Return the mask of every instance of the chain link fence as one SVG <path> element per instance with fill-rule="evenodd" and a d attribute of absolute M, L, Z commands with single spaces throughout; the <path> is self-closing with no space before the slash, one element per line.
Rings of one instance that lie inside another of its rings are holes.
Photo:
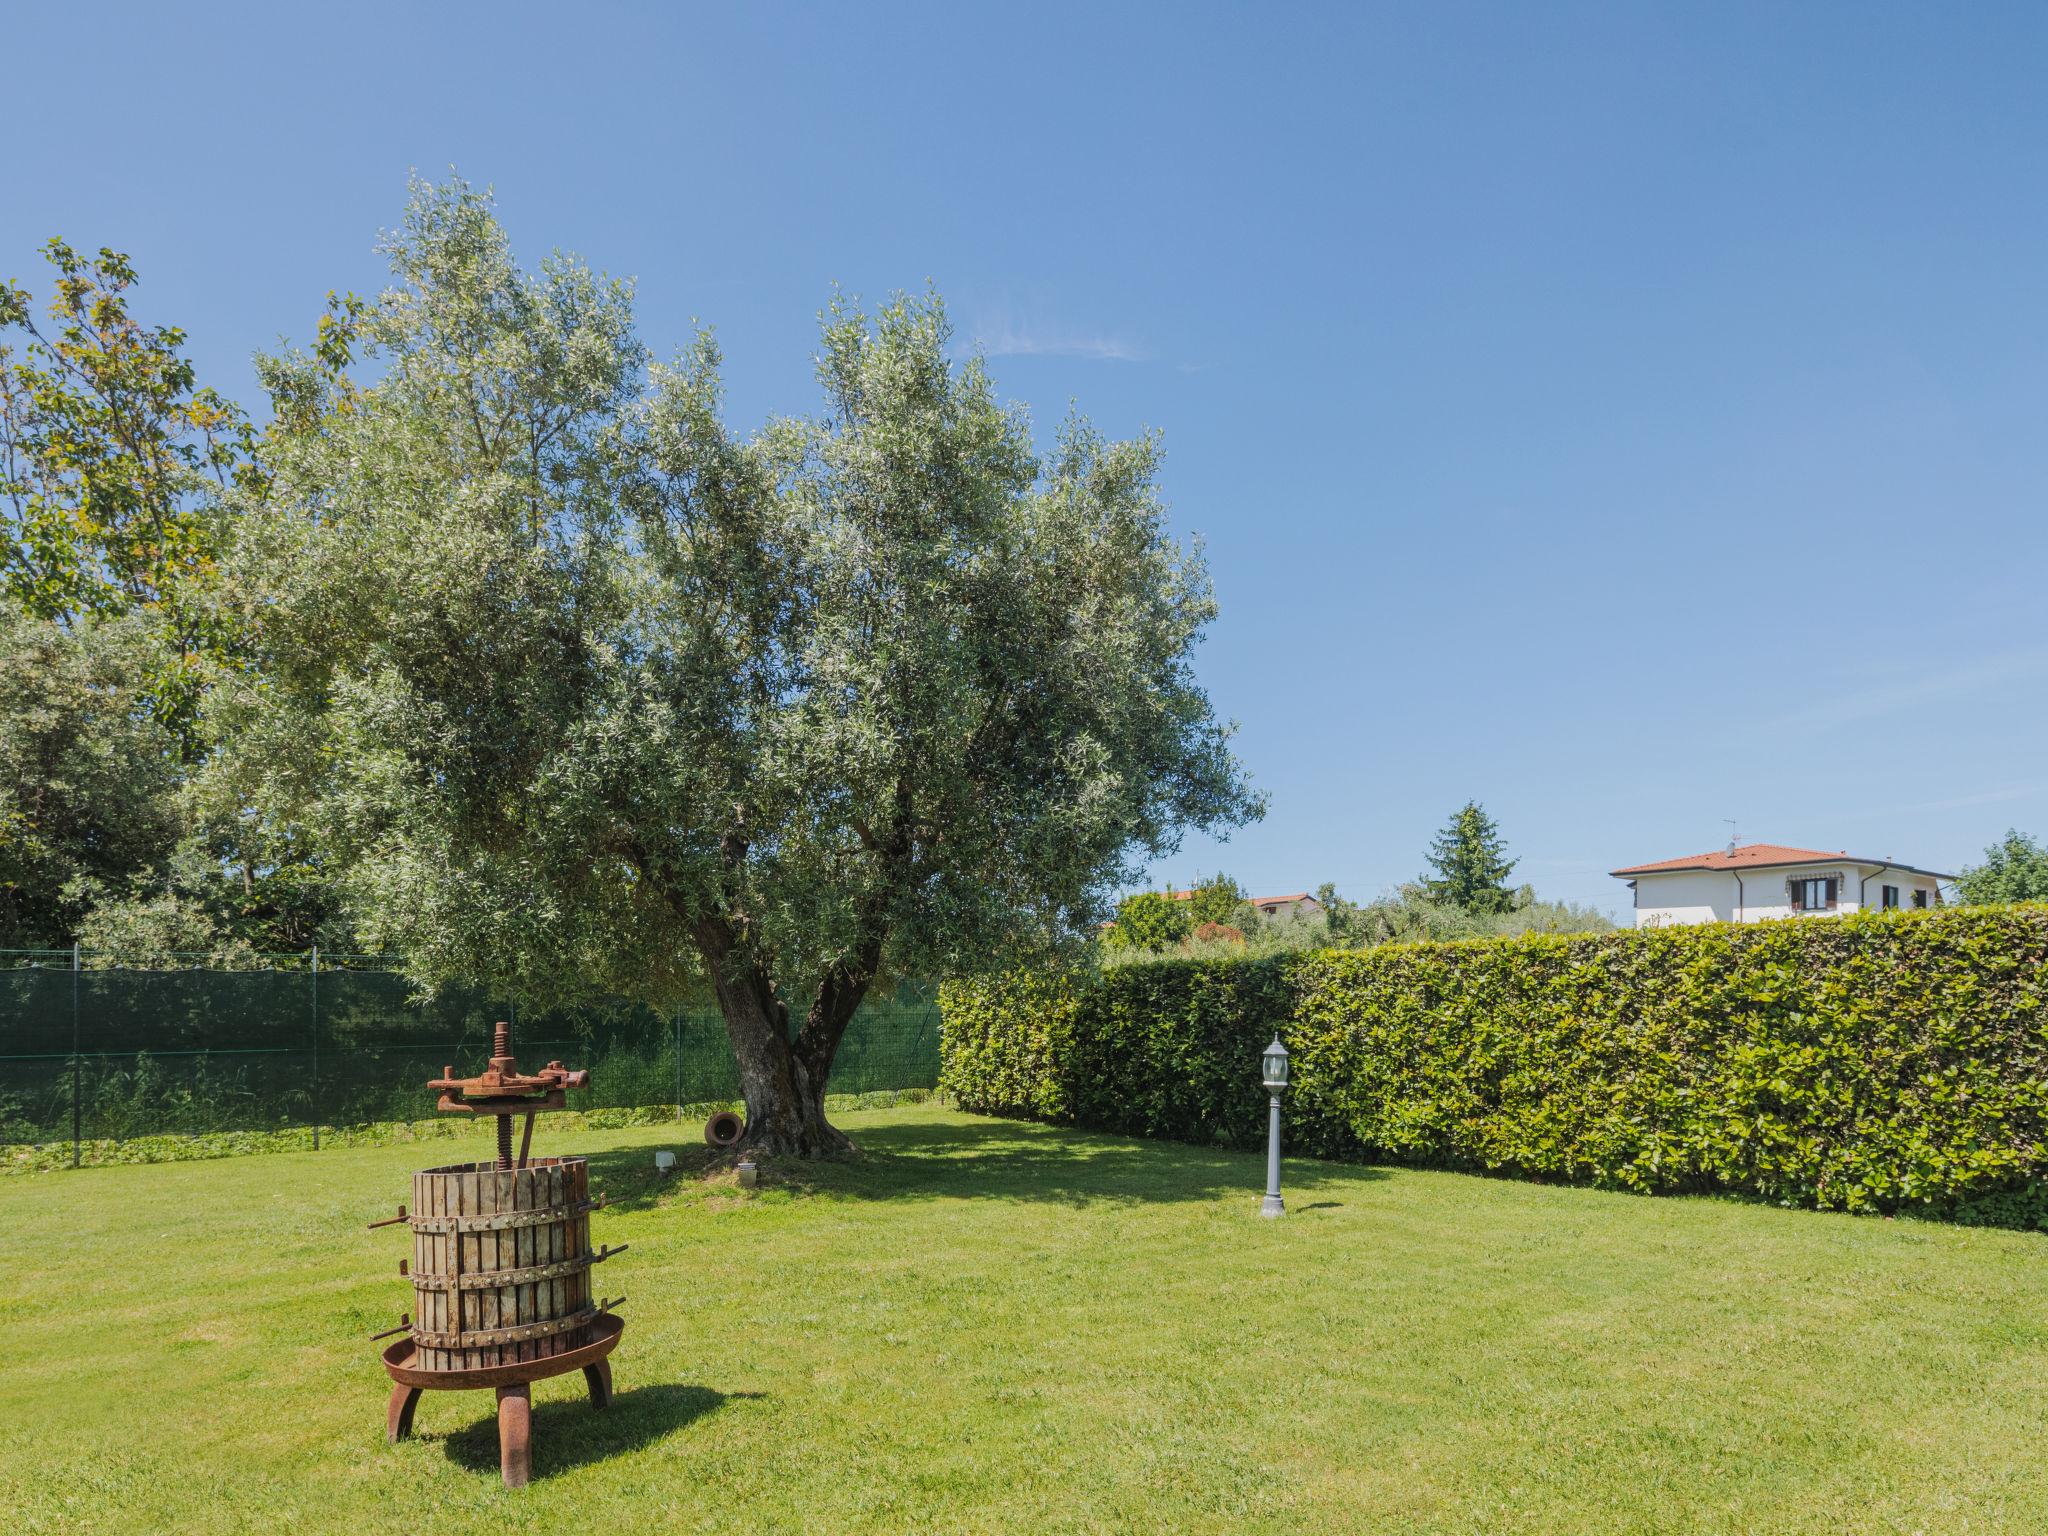
<path fill-rule="evenodd" d="M 714 1007 L 663 1012 L 628 1003 L 528 1011 L 481 990 L 451 989 L 422 1004 L 389 962 L 318 954 L 268 957 L 258 969 L 150 969 L 105 968 L 76 951 L 0 951 L 0 1143 L 52 1143 L 158 1135 L 350 1125 L 421 1118 L 433 1109 L 423 1084 L 452 1064 L 462 1076 L 483 1070 L 496 1019 L 512 1021 L 515 1055 L 531 1066 L 556 1058 L 591 1071 L 591 1087 L 570 1093 L 570 1107 L 578 1110 L 726 1102 L 740 1097 L 737 1069 L 722 1020 Z M 835 1059 L 829 1090 L 836 1094 L 932 1087 L 939 1067 L 939 1022 L 935 987 L 907 982 L 887 998 L 870 1000 L 852 1021 Z"/>

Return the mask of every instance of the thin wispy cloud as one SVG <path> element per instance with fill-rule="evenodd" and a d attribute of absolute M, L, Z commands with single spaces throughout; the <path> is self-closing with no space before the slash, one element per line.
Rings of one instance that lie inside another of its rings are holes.
<path fill-rule="evenodd" d="M 2040 796 L 2048 791 L 2048 779 L 2003 786 L 1951 797 L 1892 806 L 1853 814 L 1846 819 L 1871 820 L 2026 800 Z"/>
<path fill-rule="evenodd" d="M 2048 673 L 2048 649 L 2031 648 L 1982 659 L 1964 666 L 1848 693 L 1792 712 L 1785 720 L 1790 725 L 1818 728 L 1839 727 L 1976 694 L 2006 684 Z"/>
<path fill-rule="evenodd" d="M 1558 872 L 1598 871 L 1604 873 L 1606 866 L 1603 861 L 1589 858 L 1549 858 L 1526 856 L 1516 859 L 1517 867 L 1526 871 L 1544 870 Z"/>
<path fill-rule="evenodd" d="M 1068 357 L 1107 362 L 1145 362 L 1149 354 L 1139 345 L 1125 337 L 1000 316 L 984 319 L 973 328 L 974 344 L 988 356 Z"/>

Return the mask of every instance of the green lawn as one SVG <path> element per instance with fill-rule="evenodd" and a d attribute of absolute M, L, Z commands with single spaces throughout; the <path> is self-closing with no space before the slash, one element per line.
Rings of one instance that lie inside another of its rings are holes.
<path fill-rule="evenodd" d="M 0 1490 L 14 1536 L 27 1532 L 905 1531 L 2040 1532 L 2048 1525 L 2048 1247 L 2040 1237 L 1687 1200 L 1654 1200 L 1444 1174 L 1290 1163 L 1288 1218 L 1257 1220 L 1260 1159 L 1064 1132 L 919 1108 L 841 1117 L 867 1155 L 750 1196 L 692 1175 L 658 1184 L 651 1150 L 689 1145 L 676 1127 L 536 1137 L 542 1151 L 587 1150 L 612 1201 L 596 1235 L 633 1246 L 602 1278 L 629 1295 L 613 1408 L 594 1414 L 574 1376 L 536 1387 L 534 1483 L 516 1495 L 499 1487 L 490 1394 L 427 1394 L 415 1443 L 383 1444 L 384 1379 L 367 1336 L 408 1304 L 402 1229 L 362 1230 L 399 1201 L 421 1152 L 448 1161 L 461 1145 L 375 1147 L 0 1180 L 0 1280 L 14 1304 L 0 1351 Z"/>

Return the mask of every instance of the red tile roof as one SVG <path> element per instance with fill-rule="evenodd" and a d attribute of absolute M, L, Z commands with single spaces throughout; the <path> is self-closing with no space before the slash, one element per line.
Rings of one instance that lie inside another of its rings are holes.
<path fill-rule="evenodd" d="M 1816 850 L 1764 843 L 1757 843 L 1678 858 L 1635 865 L 1610 871 L 1616 877 L 1691 870 L 1732 870 L 1820 863 L 1847 863 L 1888 868 L 1929 875 L 1946 880 L 1954 877 L 1901 864 L 1895 860 L 1847 855 L 1845 850 Z"/>
<path fill-rule="evenodd" d="M 1252 906 L 1259 907 L 1312 900 L 1310 893 L 1304 892 L 1284 896 L 1245 898 Z M 1168 891 L 1169 896 L 1175 900 L 1191 900 L 1195 892 L 1190 890 Z"/>

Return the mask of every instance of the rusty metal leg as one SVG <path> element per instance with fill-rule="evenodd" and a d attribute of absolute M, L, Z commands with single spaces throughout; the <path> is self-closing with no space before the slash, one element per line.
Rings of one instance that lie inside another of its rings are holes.
<path fill-rule="evenodd" d="M 522 1383 L 497 1388 L 498 1423 L 501 1455 L 501 1476 L 506 1487 L 515 1489 L 527 1485 L 530 1470 L 531 1409 L 529 1385 Z"/>
<path fill-rule="evenodd" d="M 608 1406 L 612 1396 L 612 1379 L 609 1360 L 601 1359 L 593 1364 L 584 1366 L 583 1370 L 593 1407 L 601 1410 Z"/>
<path fill-rule="evenodd" d="M 387 1408 L 387 1442 L 395 1444 L 412 1434 L 414 1413 L 423 1389 L 394 1384 Z"/>

